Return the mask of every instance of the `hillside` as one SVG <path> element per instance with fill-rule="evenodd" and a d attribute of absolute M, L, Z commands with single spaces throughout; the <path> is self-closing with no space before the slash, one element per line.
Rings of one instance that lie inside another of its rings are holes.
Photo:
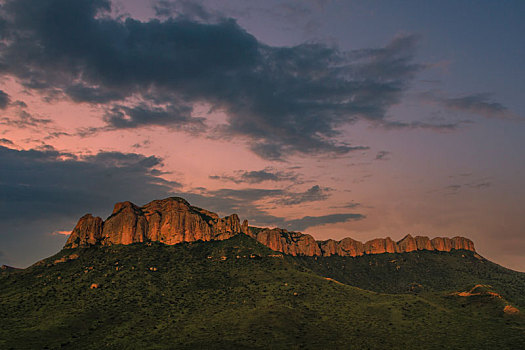
<path fill-rule="evenodd" d="M 332 281 L 312 271 L 312 264 L 273 251 L 241 233 L 227 240 L 166 245 L 158 243 L 144 243 L 67 249 L 25 270 L 5 270 L 0 275 L 0 349 L 24 349 L 45 348 L 96 349 L 104 348 L 123 349 L 348 349 L 474 349 L 512 349 L 525 348 L 525 322 L 521 313 L 515 314 L 502 311 L 511 302 L 491 294 L 500 291 L 485 286 L 482 293 L 463 296 L 456 293 L 465 289 L 411 294 L 381 294 Z"/>
<path fill-rule="evenodd" d="M 332 278 L 346 284 L 373 291 L 385 293 L 412 293 L 441 292 L 461 289 L 474 284 L 486 284 L 490 285 L 506 298 L 525 309 L 525 273 L 509 270 L 486 259 L 474 252 L 461 250 L 454 250 L 449 252 L 427 251 L 417 251 L 405 253 L 390 253 L 352 257 L 333 256 L 329 257 L 295 257 L 298 262 L 313 271 L 323 276 Z"/>

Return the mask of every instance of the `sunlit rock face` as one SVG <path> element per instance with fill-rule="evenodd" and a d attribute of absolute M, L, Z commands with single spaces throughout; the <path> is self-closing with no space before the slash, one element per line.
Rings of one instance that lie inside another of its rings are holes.
<path fill-rule="evenodd" d="M 77 224 L 70 235 L 66 243 L 66 247 L 74 247 L 94 245 L 99 243 L 101 239 L 102 235 L 103 220 L 99 217 L 94 217 L 90 214 L 87 214 L 80 218 Z"/>
<path fill-rule="evenodd" d="M 461 249 L 475 251 L 473 241 L 463 237 L 446 238 L 438 237 L 431 240 L 427 237 L 407 235 L 397 243 L 390 238 L 377 238 L 363 243 L 348 237 L 339 241 L 333 240 L 317 241 L 310 235 L 278 228 L 249 228 L 247 219 L 240 223 L 239 217 L 235 214 L 221 218 L 217 214 L 204 209 L 192 206 L 184 199 L 177 197 L 171 197 L 166 199 L 153 201 L 141 207 L 129 202 L 122 202 L 115 205 L 113 212 L 105 221 L 90 214 L 83 216 L 76 225 L 66 243 L 65 248 L 87 247 L 97 245 L 128 244 L 155 241 L 171 245 L 183 242 L 225 240 L 242 233 L 250 236 L 273 250 L 295 256 L 360 256 L 366 254 L 403 253 L 424 250 L 451 251 L 453 249 Z"/>
<path fill-rule="evenodd" d="M 274 229 L 265 229 L 259 232 L 256 236 L 257 241 L 267 246 L 271 249 L 295 256 L 299 255 L 314 256 L 322 255 L 320 247 L 313 237 L 307 234 L 303 234 L 298 232 L 290 232 L 283 229 L 276 228 Z"/>
<path fill-rule="evenodd" d="M 227 239 L 237 234 L 247 232 L 248 222 L 241 224 L 236 214 L 221 218 L 216 214 L 200 208 L 192 206 L 182 198 L 172 197 L 166 199 L 153 201 L 140 208 L 131 202 L 122 202 L 115 205 L 112 215 L 103 223 L 101 218 L 88 215 L 82 217 L 66 243 L 66 247 L 71 248 L 93 245 L 129 244 L 150 241 L 156 241 L 171 245 L 183 242 L 219 240 Z"/>

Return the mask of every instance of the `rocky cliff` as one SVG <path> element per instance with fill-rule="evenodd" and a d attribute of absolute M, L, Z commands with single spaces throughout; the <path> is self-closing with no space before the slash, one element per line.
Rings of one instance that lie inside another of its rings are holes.
<path fill-rule="evenodd" d="M 402 240 L 395 242 L 390 237 L 370 240 L 364 243 L 348 238 L 337 241 L 333 240 L 317 241 L 310 235 L 277 228 L 271 229 L 249 227 L 246 220 L 241 224 L 236 214 L 221 218 L 215 213 L 190 205 L 186 200 L 176 197 L 171 197 L 166 199 L 153 201 L 141 207 L 129 202 L 117 203 L 111 215 L 104 221 L 99 217 L 94 217 L 90 214 L 83 216 L 76 225 L 66 243 L 65 248 L 87 247 L 93 245 L 129 244 L 141 242 L 156 241 L 171 245 L 183 242 L 223 240 L 242 233 L 250 236 L 273 250 L 296 256 L 329 256 L 333 255 L 348 256 L 358 256 L 366 254 L 399 253 L 423 250 L 450 251 L 454 249 L 461 249 L 475 251 L 473 241 L 463 237 L 446 238 L 438 237 L 431 240 L 427 237 L 406 235 Z"/>
<path fill-rule="evenodd" d="M 83 247 L 93 245 L 128 244 L 140 242 L 156 241 L 171 245 L 176 243 L 197 241 L 224 240 L 240 233 L 248 233 L 248 225 L 247 220 L 241 225 L 236 214 L 221 218 L 216 214 L 200 208 L 192 206 L 182 198 L 172 197 L 166 199 L 152 201 L 141 208 L 130 202 L 116 203 L 112 214 L 104 221 L 100 218 L 87 214 L 80 219 L 66 243 L 65 248 Z"/>

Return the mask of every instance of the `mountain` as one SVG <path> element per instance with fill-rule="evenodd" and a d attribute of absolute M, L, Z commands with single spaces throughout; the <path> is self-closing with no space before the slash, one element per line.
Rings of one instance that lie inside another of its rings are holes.
<path fill-rule="evenodd" d="M 275 252 L 245 234 L 239 234 L 229 239 L 168 245 L 152 242 L 123 245 L 105 245 L 67 249 L 28 268 L 0 275 L 0 349 L 68 348 L 73 349 L 382 349 L 521 349 L 525 347 L 525 321 L 519 307 L 498 290 L 483 283 L 467 284 L 461 288 L 439 292 L 386 294 L 364 290 L 316 273 L 304 265 L 303 259 L 314 261 L 322 257 L 296 257 Z M 422 251 L 403 254 L 449 255 L 449 261 L 461 261 L 461 256 L 444 252 Z M 387 253 L 357 257 L 336 257 L 350 263 L 363 259 L 393 255 Z"/>
<path fill-rule="evenodd" d="M 475 252 L 472 242 L 462 237 L 432 239 L 408 236 L 396 243 L 387 238 L 362 243 L 346 238 L 340 241 L 315 241 L 311 236 L 286 230 L 250 227 L 235 214 L 222 218 L 209 211 L 192 206 L 183 199 L 172 197 L 139 207 L 129 202 L 118 203 L 106 221 L 88 214 L 80 219 L 64 247 L 60 252 L 25 269 L 2 268 L 0 272 L 0 349 L 321 349 L 525 349 L 525 274 L 506 269 L 485 259 Z"/>
<path fill-rule="evenodd" d="M 448 251 L 461 249 L 475 251 L 473 242 L 463 237 L 446 238 L 438 237 L 431 240 L 427 237 L 406 235 L 400 242 L 395 242 L 388 237 L 375 239 L 364 243 L 346 237 L 340 241 L 330 240 L 316 242 L 311 235 L 279 229 L 249 227 L 247 219 L 241 224 L 239 218 L 235 213 L 222 219 L 215 213 L 191 205 L 184 199 L 177 197 L 172 197 L 161 200 L 155 200 L 141 207 L 129 202 L 117 203 L 111 215 L 105 221 L 88 213 L 80 219 L 66 243 L 67 248 L 83 247 L 95 245 L 129 244 L 148 241 L 174 244 L 185 242 L 220 240 L 228 239 L 240 233 L 246 234 L 274 250 L 296 256 L 359 256 L 367 254 L 400 253 L 422 250 Z"/>

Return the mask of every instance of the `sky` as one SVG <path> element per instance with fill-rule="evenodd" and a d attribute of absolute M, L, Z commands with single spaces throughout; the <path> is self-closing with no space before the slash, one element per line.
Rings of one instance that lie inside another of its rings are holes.
<path fill-rule="evenodd" d="M 508 268 L 525 272 L 525 136 L 525 67 L 525 1 L 333 1 L 325 0 L 283 1 L 49 0 L 2 0 L 0 10 L 0 263 L 23 268 L 60 250 L 78 219 L 87 212 L 106 218 L 116 202 L 129 200 L 139 205 L 170 196 L 181 196 L 193 204 L 227 216 L 234 212 L 254 226 L 277 227 L 309 233 L 319 240 L 349 237 L 363 241 L 386 236 L 399 241 L 405 234 L 471 238 L 481 255 Z"/>

